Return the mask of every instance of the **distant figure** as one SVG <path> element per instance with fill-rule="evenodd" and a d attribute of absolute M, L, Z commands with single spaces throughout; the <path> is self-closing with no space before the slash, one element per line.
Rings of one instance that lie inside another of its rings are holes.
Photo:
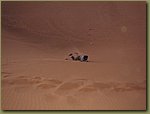
<path fill-rule="evenodd" d="M 86 55 L 79 55 L 76 51 L 75 53 L 71 53 L 67 56 L 70 57 L 65 59 L 65 60 L 69 60 L 69 58 L 70 58 L 75 61 L 79 61 L 83 62 L 84 61 L 88 62 L 88 56 Z"/>

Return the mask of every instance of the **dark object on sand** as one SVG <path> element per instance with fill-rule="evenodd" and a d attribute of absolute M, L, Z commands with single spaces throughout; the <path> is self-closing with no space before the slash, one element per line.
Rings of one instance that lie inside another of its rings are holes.
<path fill-rule="evenodd" d="M 88 56 L 86 55 L 80 55 L 77 53 L 71 53 L 68 55 L 72 60 L 79 61 L 84 62 L 82 61 L 88 62 Z M 66 60 L 68 60 L 67 58 Z"/>

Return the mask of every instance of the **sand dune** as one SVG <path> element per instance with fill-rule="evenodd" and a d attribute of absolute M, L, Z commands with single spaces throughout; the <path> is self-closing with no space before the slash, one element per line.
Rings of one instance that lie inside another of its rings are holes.
<path fill-rule="evenodd" d="M 29 61 L 18 62 L 7 65 L 7 70 L 6 67 L 2 73 L 2 96 L 3 94 L 2 101 L 2 106 L 4 110 L 25 110 L 23 109 L 30 110 L 34 109 L 36 110 L 40 109 L 41 110 L 72 110 L 76 109 L 77 110 L 90 110 L 88 109 L 97 110 L 122 110 L 126 109 L 131 110 L 142 110 L 145 106 L 145 99 L 144 101 L 146 90 L 146 81 L 142 79 L 135 79 L 129 78 L 131 79 L 122 80 L 123 76 L 119 78 L 116 76 L 111 76 L 107 77 L 100 73 L 104 71 L 99 69 L 100 71 L 94 75 L 89 72 L 83 71 L 88 69 L 88 65 L 84 68 L 85 64 L 89 64 L 90 69 L 93 63 L 82 63 L 65 62 L 48 61 L 50 60 L 44 61 L 37 60 L 33 61 L 27 62 Z M 70 67 L 67 67 L 68 71 L 64 72 L 65 68 L 63 70 L 61 65 Z M 53 68 L 54 64 L 57 68 L 60 64 L 60 69 Z M 96 68 L 100 68 L 97 66 L 93 67 Z M 11 98 L 16 99 L 12 101 Z M 38 68 L 34 66 L 40 66 Z M 72 70 L 76 68 L 76 71 Z M 9 73 L 8 71 L 13 72 Z M 122 105 L 118 104 L 121 103 Z"/>
<path fill-rule="evenodd" d="M 47 75 L 43 73 L 38 75 L 31 71 L 32 75 L 20 76 L 18 76 L 24 73 L 15 74 L 3 73 L 2 82 L 2 88 L 3 98 L 2 96 L 3 103 L 2 105 L 4 110 L 8 110 L 25 109 L 29 110 L 36 109 L 46 110 L 53 109 L 51 110 L 59 109 L 63 110 L 68 109 L 83 109 L 87 110 L 90 109 L 88 108 L 97 110 L 98 109 L 115 109 L 113 110 L 122 109 L 135 109 L 139 110 L 143 109 L 139 107 L 143 107 L 145 103 L 143 100 L 146 90 L 145 80 L 141 80 L 140 82 L 133 81 L 135 82 L 110 81 L 106 82 L 102 81 L 97 81 L 89 79 L 88 78 L 88 76 L 84 76 L 87 77 L 87 78 L 72 77 L 74 78 L 69 80 L 65 79 L 64 78 L 60 79 L 56 76 Z M 12 105 L 12 100 L 9 100 L 14 97 L 15 99 L 18 95 L 19 99 L 18 100 L 16 99 Z M 140 99 L 135 101 L 140 103 L 134 104 L 135 97 L 136 99 Z M 111 105 L 115 102 L 115 107 Z M 33 102 L 32 106 L 28 105 Z M 93 107 L 93 106 L 96 102 L 97 105 Z M 102 100 L 105 105 L 102 105 Z M 120 106 L 119 102 L 123 104 Z M 62 101 L 63 105 L 59 105 L 61 104 Z M 44 65 L 42 61 L 40 62 Z M 59 63 L 57 64 L 63 64 L 61 63 L 57 62 Z M 129 96 L 131 95 L 129 94 L 135 94 L 133 95 Z M 30 63 L 34 65 L 36 64 Z M 122 96 L 123 99 L 121 99 Z M 118 98 L 119 95 L 119 100 Z M 30 99 L 32 100 L 27 100 Z"/>
<path fill-rule="evenodd" d="M 146 2 L 64 2 L 2 2 L 2 109 L 5 110 L 145 110 L 146 108 Z M 65 59 L 70 52 L 77 52 L 81 54 L 87 54 L 89 57 L 89 62 L 67 61 Z"/>

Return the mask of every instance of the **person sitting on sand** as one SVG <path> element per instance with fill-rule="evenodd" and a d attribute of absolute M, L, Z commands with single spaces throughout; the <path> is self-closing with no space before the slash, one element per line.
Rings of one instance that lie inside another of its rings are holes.
<path fill-rule="evenodd" d="M 76 51 L 75 53 L 71 53 L 67 56 L 70 57 L 65 59 L 65 60 L 69 60 L 69 58 L 70 58 L 75 61 L 79 61 L 83 62 L 84 61 L 88 62 L 88 56 L 86 55 L 79 55 Z"/>

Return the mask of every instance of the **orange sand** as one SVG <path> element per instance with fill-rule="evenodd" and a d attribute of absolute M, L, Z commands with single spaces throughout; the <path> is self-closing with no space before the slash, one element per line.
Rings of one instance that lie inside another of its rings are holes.
<path fill-rule="evenodd" d="M 2 2 L 2 109 L 5 110 L 145 110 L 146 108 L 146 2 Z M 89 55 L 89 62 L 66 61 L 65 58 L 70 52 L 77 52 Z"/>

